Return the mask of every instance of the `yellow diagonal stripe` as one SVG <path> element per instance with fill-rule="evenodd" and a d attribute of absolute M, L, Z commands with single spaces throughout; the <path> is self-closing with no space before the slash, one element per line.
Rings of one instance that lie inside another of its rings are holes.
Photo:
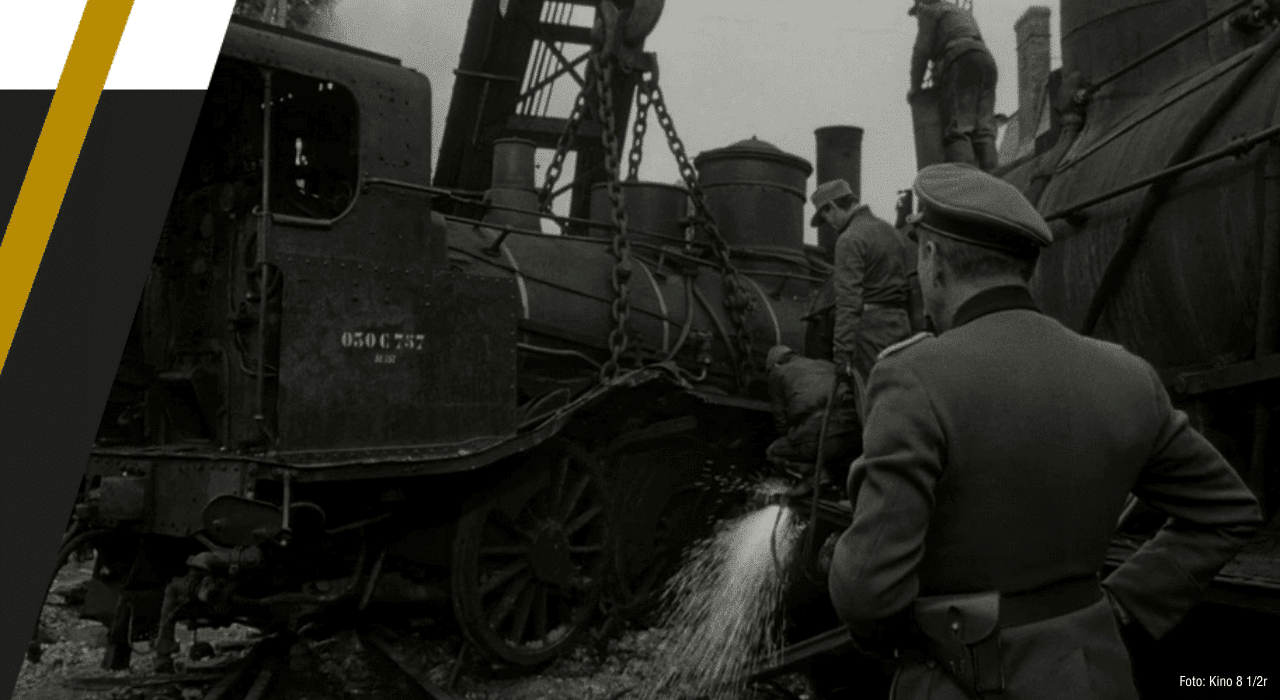
<path fill-rule="evenodd" d="M 4 365 L 85 138 L 132 7 L 133 0 L 88 0 L 83 13 L 0 248 L 0 371 Z"/>

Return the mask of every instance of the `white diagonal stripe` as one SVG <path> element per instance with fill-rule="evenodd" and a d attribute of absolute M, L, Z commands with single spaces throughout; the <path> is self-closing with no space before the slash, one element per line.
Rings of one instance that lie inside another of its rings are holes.
<path fill-rule="evenodd" d="M 108 90 L 206 90 L 222 44 L 235 0 L 134 0 L 132 10 L 104 88 Z"/>
<path fill-rule="evenodd" d="M 56 89 L 87 0 L 37 0 L 29 2 L 23 1 L 6 2 L 0 25 L 0 89 L 52 90 Z"/>

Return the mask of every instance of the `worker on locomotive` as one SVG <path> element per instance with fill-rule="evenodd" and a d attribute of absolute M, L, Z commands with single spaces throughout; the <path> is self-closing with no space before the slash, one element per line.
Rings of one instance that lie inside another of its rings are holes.
<path fill-rule="evenodd" d="M 1261 523 L 1259 503 L 1225 459 L 1176 410 L 1152 366 L 1117 345 L 1081 336 L 1040 311 L 1027 286 L 1042 248 L 1053 241 L 1046 221 L 1015 187 L 969 166 L 943 163 L 921 170 L 915 184 L 922 210 L 911 218 L 925 307 L 940 334 L 921 334 L 882 353 L 867 386 L 862 454 L 852 466 L 847 486 L 854 516 L 832 552 L 828 580 L 830 599 L 861 651 L 896 663 L 895 698 L 940 698 L 1132 698 L 1137 696 L 1124 637 L 1134 634 L 1160 638 L 1180 620 Z M 1159 533 L 1105 580 L 1098 580 L 1115 524 L 1130 492 L 1171 516 Z"/>
<path fill-rule="evenodd" d="M 843 482 L 847 467 L 861 448 L 858 402 L 865 379 L 881 350 L 910 336 L 911 326 L 907 311 L 908 302 L 906 241 L 892 225 L 873 215 L 867 204 L 860 202 L 846 179 L 833 179 L 818 186 L 811 199 L 816 211 L 810 222 L 814 228 L 825 222 L 837 235 L 833 252 L 836 269 L 820 291 L 809 316 L 814 347 L 805 348 L 811 357 L 801 357 L 785 345 L 774 346 L 766 360 L 775 416 L 781 436 L 767 450 L 770 461 L 812 465 L 818 460 L 818 444 L 822 442 L 822 460 L 835 484 Z"/>
<path fill-rule="evenodd" d="M 918 19 L 918 32 L 912 55 L 908 99 L 912 100 L 922 87 L 927 65 L 932 62 L 933 85 L 939 89 L 939 110 L 943 129 L 942 140 L 946 161 L 975 165 L 990 173 L 998 164 L 994 107 L 998 71 L 993 56 L 983 41 L 980 30 L 971 12 L 945 0 L 914 0 L 909 14 Z"/>

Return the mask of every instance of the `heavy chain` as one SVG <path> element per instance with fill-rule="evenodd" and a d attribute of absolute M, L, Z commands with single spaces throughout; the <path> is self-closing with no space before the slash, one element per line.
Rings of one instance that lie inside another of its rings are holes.
<path fill-rule="evenodd" d="M 639 170 L 643 156 L 643 147 L 644 139 L 647 129 L 647 118 L 652 99 L 648 87 L 650 82 L 642 75 L 637 82 L 636 97 L 636 119 L 633 125 L 632 136 L 632 143 L 628 158 L 628 181 L 639 181 Z"/>
<path fill-rule="evenodd" d="M 629 282 L 632 272 L 632 265 L 627 237 L 627 218 L 623 193 L 620 181 L 620 150 L 617 138 L 610 65 L 597 50 L 591 50 L 590 59 L 593 72 L 596 77 L 597 106 L 608 175 L 607 188 L 612 207 L 612 217 L 617 228 L 611 240 L 611 251 L 615 260 L 611 278 L 614 294 L 611 311 L 614 326 L 608 337 L 610 357 L 600 368 L 599 374 L 601 381 L 607 381 L 618 375 L 620 358 L 628 347 L 627 322 L 629 311 Z"/>
<path fill-rule="evenodd" d="M 645 76 L 640 79 L 645 87 L 642 91 L 649 94 L 656 117 L 663 131 L 694 205 L 698 224 L 708 235 L 716 254 L 725 286 L 725 306 L 734 324 L 738 379 L 742 387 L 749 385 L 754 373 L 753 350 L 748 324 L 753 301 L 740 274 L 732 264 L 728 245 L 720 234 L 716 223 L 706 203 L 703 191 L 699 184 L 697 174 L 675 129 L 673 121 L 667 109 L 661 88 L 654 78 Z"/>
<path fill-rule="evenodd" d="M 578 131 L 586 110 L 586 100 L 587 88 L 585 87 L 577 97 L 573 108 L 559 139 L 551 162 L 548 167 L 545 181 L 539 197 L 539 204 L 543 213 L 551 213 L 551 203 L 557 182 L 562 173 L 564 163 L 571 145 Z"/>

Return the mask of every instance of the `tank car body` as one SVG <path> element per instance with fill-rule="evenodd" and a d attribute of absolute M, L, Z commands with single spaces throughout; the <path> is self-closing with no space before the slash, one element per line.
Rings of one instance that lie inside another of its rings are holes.
<path fill-rule="evenodd" d="M 1186 1 L 1160 3 L 1064 1 L 1062 5 L 1062 70 L 1050 83 L 1063 86 L 1054 98 L 1051 133 L 1041 135 L 1036 153 L 1006 165 L 997 173 L 1023 190 L 1050 222 L 1056 241 L 1043 253 L 1032 288 L 1043 309 L 1070 327 L 1122 345 L 1156 366 L 1175 400 L 1239 470 L 1263 502 L 1270 521 L 1265 532 L 1222 572 L 1214 597 L 1261 610 L 1280 612 L 1280 549 L 1276 548 L 1278 471 L 1272 419 L 1276 406 L 1280 241 L 1280 129 L 1280 35 L 1273 14 L 1260 3 L 1242 10 L 1242 3 Z M 1117 539 L 1116 561 L 1141 540 L 1142 509 Z"/>
<path fill-rule="evenodd" d="M 433 200 L 459 194 L 430 185 L 431 88 L 426 78 L 387 57 L 236 18 L 229 27 L 89 464 L 64 554 L 92 539 L 99 553 L 82 615 L 110 626 L 108 668 L 128 665 L 132 641 L 157 635 L 162 659 L 172 653 L 174 624 L 221 625 L 234 621 L 304 630 L 336 613 L 363 614 L 369 606 L 449 604 L 475 648 L 502 662 L 535 665 L 564 649 L 607 601 L 615 608 L 642 601 L 686 537 L 728 501 L 720 483 L 756 470 L 774 425 L 760 380 L 739 376 L 721 269 L 703 241 L 684 236 L 682 191 L 658 193 L 665 206 L 636 195 L 628 350 L 618 377 L 599 378 L 615 326 L 611 220 L 605 216 L 566 235 L 543 234 L 526 205 L 534 172 L 523 144 L 497 145 L 492 189 L 467 203 L 475 218 L 433 212 Z M 805 255 L 799 216 L 764 229 L 724 229 L 752 300 L 746 323 L 757 366 L 771 344 L 803 342 L 802 312 L 823 270 Z M 748 152 L 721 152 L 723 162 L 763 160 L 791 167 L 791 186 L 727 171 L 709 201 L 724 212 L 764 190 L 803 202 L 808 163 L 756 142 Z"/>

